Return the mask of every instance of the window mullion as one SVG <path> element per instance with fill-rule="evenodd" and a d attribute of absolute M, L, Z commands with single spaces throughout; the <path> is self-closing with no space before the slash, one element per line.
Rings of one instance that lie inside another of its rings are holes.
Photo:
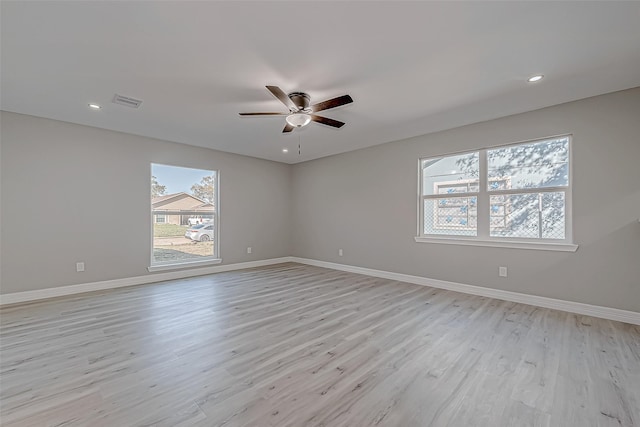
<path fill-rule="evenodd" d="M 417 230 L 417 236 L 423 236 L 425 235 L 424 231 L 425 227 L 424 222 L 424 211 L 423 213 L 424 205 L 424 193 L 423 186 L 424 176 L 423 178 L 424 170 L 423 163 L 422 159 L 418 159 L 418 181 L 417 185 L 418 195 L 418 204 L 417 209 L 418 213 Z"/>
<path fill-rule="evenodd" d="M 545 187 L 525 188 L 521 188 L 500 190 L 496 190 L 488 191 L 488 195 L 501 195 L 524 194 L 546 193 L 561 192 L 566 192 L 568 188 L 567 186 L 558 186 L 556 187 Z"/>
<path fill-rule="evenodd" d="M 490 221 L 489 214 L 489 204 L 488 185 L 487 154 L 487 150 L 479 150 L 479 190 L 477 204 L 477 236 L 481 239 L 489 239 L 489 222 Z"/>

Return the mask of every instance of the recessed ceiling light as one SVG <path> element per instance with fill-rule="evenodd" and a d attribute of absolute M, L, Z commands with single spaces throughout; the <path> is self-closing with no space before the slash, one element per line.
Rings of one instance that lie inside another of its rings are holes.
<path fill-rule="evenodd" d="M 97 104 L 96 104 L 91 103 L 87 105 L 92 109 L 98 110 L 101 109 L 101 106 Z"/>
<path fill-rule="evenodd" d="M 283 148 L 282 151 L 284 153 L 288 153 L 289 150 L 287 148 Z"/>
<path fill-rule="evenodd" d="M 528 82 L 536 82 L 541 80 L 544 76 L 542 75 L 537 75 L 530 77 L 528 80 Z"/>

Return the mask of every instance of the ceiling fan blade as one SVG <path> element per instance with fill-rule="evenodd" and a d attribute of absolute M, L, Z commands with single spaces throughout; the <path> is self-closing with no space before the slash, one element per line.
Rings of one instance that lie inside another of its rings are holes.
<path fill-rule="evenodd" d="M 337 128 L 341 128 L 345 123 L 332 119 L 312 114 L 311 116 L 311 120 L 315 121 L 315 122 Z"/>
<path fill-rule="evenodd" d="M 338 107 L 347 104 L 352 103 L 353 99 L 348 95 L 344 95 L 339 97 L 338 97 L 325 101 L 319 103 L 312 106 L 311 107 L 312 112 L 317 112 Z"/>
<path fill-rule="evenodd" d="M 288 133 L 293 131 L 295 127 L 289 124 L 287 122 L 282 132 L 284 133 Z"/>
<path fill-rule="evenodd" d="M 285 116 L 290 114 L 291 113 L 287 113 L 267 112 L 257 112 L 255 113 L 239 113 L 240 116 L 271 116 L 275 115 L 280 116 Z"/>
<path fill-rule="evenodd" d="M 279 87 L 275 86 L 266 86 L 267 89 L 278 99 L 289 109 L 293 111 L 298 109 L 297 108 L 289 98 L 288 95 L 283 92 Z"/>

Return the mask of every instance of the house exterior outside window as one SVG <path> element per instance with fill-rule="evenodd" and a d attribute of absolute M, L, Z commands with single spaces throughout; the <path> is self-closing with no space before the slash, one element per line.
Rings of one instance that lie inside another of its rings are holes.
<path fill-rule="evenodd" d="M 219 263 L 221 260 L 219 250 L 220 245 L 219 220 L 218 179 L 219 175 L 218 171 L 159 164 L 151 164 L 151 196 L 150 200 L 151 234 L 151 257 L 149 271 L 155 271 Z"/>

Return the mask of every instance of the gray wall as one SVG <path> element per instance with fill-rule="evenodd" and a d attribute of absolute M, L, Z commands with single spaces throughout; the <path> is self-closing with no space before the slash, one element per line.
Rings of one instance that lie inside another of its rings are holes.
<path fill-rule="evenodd" d="M 225 264 L 291 255 L 630 310 L 640 311 L 640 119 L 640 88 L 637 88 L 308 162 L 292 166 L 158 140 L 6 112 L 1 112 L 1 245 L 2 294 L 81 283 L 146 275 L 150 254 L 149 201 L 149 164 L 153 162 L 221 171 L 221 255 Z M 416 243 L 417 217 L 418 158 L 566 133 L 573 133 L 574 199 L 574 237 L 580 247 L 576 253 L 554 252 Z M 498 278 L 497 266 L 509 267 L 509 278 Z M 86 262 L 85 273 L 75 273 L 76 261 Z M 129 208 L 126 215 L 116 213 L 122 206 Z M 338 248 L 344 248 L 344 257 L 337 257 Z M 253 254 L 246 254 L 246 246 L 253 246 Z"/>
<path fill-rule="evenodd" d="M 146 275 L 150 260 L 150 162 L 220 171 L 221 243 L 220 252 L 225 264 L 286 256 L 290 254 L 290 166 L 284 164 L 105 130 L 6 112 L 1 112 L 1 147 L 1 293 L 9 293 L 82 283 Z M 76 261 L 86 262 L 86 271 L 80 274 L 75 271 Z M 253 254 L 246 254 L 246 246 L 252 246 Z"/>
<path fill-rule="evenodd" d="M 296 256 L 561 299 L 636 311 L 640 311 L 640 143 L 640 88 L 637 88 L 387 144 L 295 165 L 292 174 L 294 228 L 291 251 Z M 573 133 L 573 177 L 574 239 L 581 247 L 574 253 L 415 243 L 413 239 L 417 232 L 418 158 L 561 134 Z M 498 266 L 508 266 L 509 278 L 498 278 Z M 338 257 L 338 248 L 344 248 L 344 257 Z"/>

